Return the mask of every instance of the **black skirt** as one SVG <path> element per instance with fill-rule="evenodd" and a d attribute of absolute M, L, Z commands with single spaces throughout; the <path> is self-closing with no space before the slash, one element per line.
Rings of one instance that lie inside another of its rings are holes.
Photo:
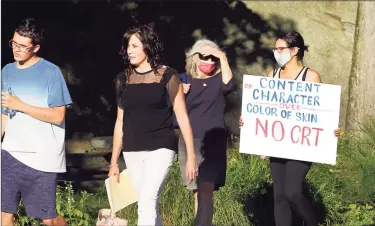
<path fill-rule="evenodd" d="M 182 135 L 179 139 L 178 150 L 178 156 L 181 173 L 182 178 L 185 185 L 190 190 L 197 190 L 198 186 L 197 182 L 210 182 L 215 184 L 215 190 L 217 190 L 221 187 L 225 185 L 226 176 L 227 160 L 227 135 L 226 130 L 215 130 L 215 132 L 207 133 L 205 138 L 194 138 L 194 146 L 196 158 L 199 168 L 198 177 L 190 183 L 187 180 L 185 171 L 186 169 L 186 163 L 187 157 L 186 146 Z"/>

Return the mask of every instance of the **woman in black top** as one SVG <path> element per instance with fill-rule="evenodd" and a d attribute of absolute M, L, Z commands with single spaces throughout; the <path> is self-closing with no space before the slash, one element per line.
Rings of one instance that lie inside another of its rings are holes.
<path fill-rule="evenodd" d="M 224 119 L 225 97 L 228 94 L 234 89 L 234 80 L 226 56 L 215 43 L 209 40 L 204 39 L 196 42 L 187 54 L 186 65 L 186 72 L 188 76 L 188 84 L 184 84 L 184 90 L 186 94 L 186 101 L 188 112 L 192 127 L 197 161 L 199 164 L 199 175 L 196 181 L 189 183 L 183 172 L 186 170 L 186 153 L 185 136 L 180 137 L 179 144 L 179 158 L 181 171 L 188 189 L 193 191 L 195 197 L 196 225 L 212 225 L 213 209 L 213 191 L 217 189 L 225 184 L 226 168 L 227 159 L 226 155 L 227 143 L 227 133 Z"/>
<path fill-rule="evenodd" d="M 309 162 L 271 157 L 270 162 L 271 174 L 273 182 L 274 198 L 274 214 L 276 226 L 292 226 L 292 208 L 304 221 L 306 226 L 317 226 L 318 224 L 314 211 L 307 199 L 302 195 L 302 187 L 303 181 L 313 163 Z M 302 61 L 304 53 L 308 49 L 305 45 L 302 36 L 298 33 L 294 31 L 276 37 L 274 52 L 275 59 L 281 68 L 269 72 L 267 77 L 272 77 L 278 79 L 284 79 L 304 81 L 308 82 L 321 83 L 320 75 L 315 71 L 303 66 Z M 340 129 L 335 129 L 334 133 L 337 138 L 340 134 Z M 244 125 L 242 119 L 240 119 L 240 126 Z M 265 155 L 260 157 L 264 159 Z"/>
<path fill-rule="evenodd" d="M 185 173 L 189 181 L 193 180 L 197 174 L 197 169 L 192 137 L 192 132 L 186 109 L 183 88 L 177 73 L 173 68 L 162 65 L 161 60 L 163 48 L 156 34 L 148 26 L 143 26 L 126 31 L 124 35 L 122 49 L 120 53 L 124 57 L 125 73 L 117 77 L 117 96 L 118 108 L 113 141 L 113 150 L 110 169 L 108 176 L 115 176 L 119 179 L 119 170 L 117 160 L 122 149 L 129 176 L 136 191 L 138 203 L 138 225 L 162 225 L 158 210 L 157 199 L 163 183 L 173 163 L 175 152 L 177 146 L 173 126 L 173 110 L 176 116 L 183 135 L 186 137 L 188 156 L 186 160 L 187 167 Z"/>

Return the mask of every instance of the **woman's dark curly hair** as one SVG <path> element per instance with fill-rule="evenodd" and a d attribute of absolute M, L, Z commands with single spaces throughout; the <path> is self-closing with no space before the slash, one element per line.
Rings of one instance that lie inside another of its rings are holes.
<path fill-rule="evenodd" d="M 126 79 L 125 83 L 127 83 L 129 77 L 134 71 L 134 66 L 130 64 L 128 57 L 127 49 L 128 47 L 128 43 L 132 35 L 136 35 L 139 39 L 142 42 L 145 54 L 146 54 L 148 63 L 150 63 L 152 69 L 157 76 L 158 74 L 158 70 L 163 63 L 163 46 L 159 39 L 157 35 L 150 27 L 146 25 L 141 25 L 143 26 L 133 27 L 127 30 L 123 37 L 122 42 L 122 46 L 119 54 L 123 57 L 125 69 L 125 79 Z"/>

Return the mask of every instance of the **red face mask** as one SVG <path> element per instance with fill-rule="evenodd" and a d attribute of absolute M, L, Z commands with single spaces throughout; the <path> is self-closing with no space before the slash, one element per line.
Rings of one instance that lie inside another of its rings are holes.
<path fill-rule="evenodd" d="M 209 63 L 201 61 L 198 63 L 198 67 L 200 71 L 207 75 L 210 75 L 215 69 L 216 68 L 215 63 Z"/>

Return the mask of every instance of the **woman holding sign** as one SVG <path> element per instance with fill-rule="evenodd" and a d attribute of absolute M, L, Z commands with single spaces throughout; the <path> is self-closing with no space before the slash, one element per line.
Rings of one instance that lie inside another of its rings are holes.
<path fill-rule="evenodd" d="M 117 117 L 114 130 L 112 159 L 108 176 L 117 176 L 117 181 L 120 173 L 117 162 L 121 150 L 122 150 L 129 175 L 136 192 L 138 203 L 138 225 L 163 225 L 158 210 L 158 198 L 163 183 L 173 163 L 177 145 L 173 128 L 173 111 L 175 114 L 183 135 L 186 140 L 187 152 L 185 176 L 189 182 L 197 176 L 197 170 L 191 128 L 186 109 L 183 88 L 177 72 L 172 68 L 163 65 L 161 60 L 163 47 L 156 34 L 147 26 L 141 26 L 127 31 L 123 37 L 123 42 L 121 52 L 125 66 L 125 74 L 120 74 L 117 80 L 118 101 Z"/>
<path fill-rule="evenodd" d="M 181 172 L 188 189 L 194 191 L 196 216 L 195 225 L 212 226 L 213 210 L 213 191 L 218 189 L 225 184 L 227 156 L 226 158 L 227 140 L 227 133 L 224 118 L 225 96 L 231 92 L 234 88 L 234 80 L 225 53 L 221 51 L 215 43 L 209 40 L 203 39 L 196 42 L 187 54 L 186 64 L 187 82 L 189 84 L 184 84 L 184 90 L 186 94 L 186 100 L 189 118 L 192 126 L 196 156 L 199 167 L 198 176 L 196 180 L 189 184 L 184 175 L 186 158 L 185 136 L 180 137 L 179 142 L 179 157 Z"/>
<path fill-rule="evenodd" d="M 292 208 L 305 223 L 306 226 L 317 226 L 318 222 L 312 206 L 302 194 L 302 189 L 303 181 L 313 163 L 309 162 L 271 157 L 270 160 L 271 175 L 273 180 L 274 196 L 274 210 L 276 226 L 292 226 Z M 280 68 L 274 70 L 269 72 L 267 77 L 272 77 L 278 79 L 284 79 L 317 83 L 321 83 L 320 75 L 316 72 L 303 65 L 302 61 L 304 56 L 304 52 L 309 50 L 305 44 L 303 38 L 298 32 L 292 31 L 291 32 L 281 35 L 276 38 L 276 45 L 274 49 L 274 56 Z M 337 138 L 340 134 L 340 129 L 336 129 L 334 133 Z M 240 122 L 241 127 L 243 122 L 241 117 Z M 265 155 L 260 157 L 264 159 Z"/>

